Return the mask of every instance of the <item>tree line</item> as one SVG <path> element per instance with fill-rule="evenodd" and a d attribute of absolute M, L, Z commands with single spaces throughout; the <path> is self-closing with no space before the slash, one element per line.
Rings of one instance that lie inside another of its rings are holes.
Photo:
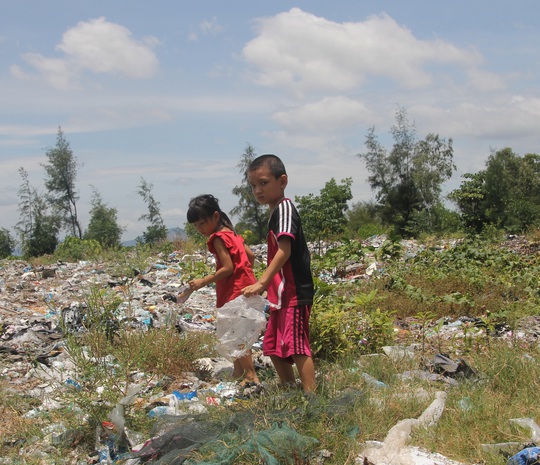
<path fill-rule="evenodd" d="M 397 107 L 395 121 L 390 131 L 394 143 L 389 150 L 380 143 L 374 127 L 368 130 L 365 139 L 365 151 L 356 155 L 365 163 L 368 174 L 367 180 L 374 194 L 373 200 L 354 203 L 350 207 L 352 178 L 343 179 L 339 183 L 332 177 L 317 194 L 295 197 L 308 240 L 314 242 L 359 237 L 386 232 L 394 236 L 415 238 L 423 234 L 443 235 L 460 231 L 476 234 L 493 227 L 511 233 L 521 233 L 532 227 L 540 227 L 540 154 L 518 155 L 509 148 L 491 152 L 485 164 L 485 169 L 464 175 L 459 188 L 442 198 L 442 187 L 456 169 L 453 159 L 453 140 L 431 133 L 420 139 L 404 108 Z M 123 230 L 117 222 L 117 209 L 107 205 L 94 186 L 88 228 L 83 231 L 78 217 L 76 180 L 79 164 L 61 128 L 59 127 L 55 146 L 46 150 L 44 193 L 40 193 L 30 184 L 26 170 L 20 167 L 21 184 L 18 193 L 20 218 L 15 227 L 18 242 L 5 227 L 0 227 L 0 258 L 9 256 L 19 242 L 24 257 L 30 257 L 53 253 L 58 245 L 60 232 L 65 231 L 67 236 L 87 241 L 94 241 L 103 248 L 119 247 Z M 231 190 L 238 198 L 238 203 L 230 213 L 237 219 L 236 228 L 250 244 L 262 243 L 265 239 L 268 210 L 257 203 L 251 191 L 245 172 L 249 164 L 257 155 L 253 146 L 248 143 L 237 166 L 243 181 Z M 153 185 L 141 177 L 137 192 L 147 207 L 138 220 L 148 222 L 146 230 L 136 239 L 138 243 L 155 244 L 167 240 L 167 229 L 160 213 L 160 204 L 153 195 Z M 186 224 L 187 235 L 195 237 L 197 233 Z M 451 210 L 444 204 L 446 199 L 457 207 Z"/>

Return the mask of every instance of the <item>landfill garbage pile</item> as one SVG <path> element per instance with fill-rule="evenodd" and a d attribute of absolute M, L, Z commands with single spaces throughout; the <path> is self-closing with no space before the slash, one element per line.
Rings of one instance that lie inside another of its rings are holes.
<path fill-rule="evenodd" d="M 0 267 L 0 377 L 10 388 L 38 400 L 40 404 L 24 414 L 25 418 L 37 417 L 62 406 L 62 391 L 79 388 L 74 369 L 63 343 L 66 330 L 76 333 L 83 330 L 83 316 L 90 288 L 106 288 L 117 295 L 120 302 L 118 319 L 134 328 L 148 328 L 174 325 L 180 331 L 216 331 L 215 290 L 208 286 L 182 299 L 172 298 L 182 293 L 186 284 L 179 263 L 186 258 L 174 253 L 165 257 L 158 257 L 146 269 L 112 274 L 106 264 L 97 262 L 58 263 L 35 268 L 23 260 L 2 261 Z M 144 373 L 136 374 L 133 384 L 127 387 L 128 394 L 115 405 L 96 431 L 95 451 L 85 457 L 75 456 L 67 458 L 65 463 L 122 463 L 133 465 L 140 463 L 199 463 L 187 458 L 191 450 L 200 450 L 215 457 L 215 463 L 233 463 L 238 454 L 256 451 L 268 463 L 283 463 L 282 455 L 294 451 L 303 457 L 309 456 L 312 464 L 323 463 L 325 451 L 317 450 L 317 439 L 300 435 L 278 419 L 266 430 L 251 436 L 250 442 L 238 442 L 235 431 L 250 431 L 250 419 L 238 424 L 238 418 L 225 425 L 210 422 L 207 417 L 209 407 L 228 404 L 243 396 L 258 395 L 257 388 L 242 390 L 227 378 L 232 372 L 231 356 L 198 360 L 198 372 L 186 374 L 177 391 L 155 394 L 155 389 L 163 380 L 147 380 Z M 371 249 L 359 263 L 346 263 L 345 271 L 328 270 L 319 277 L 330 283 L 373 278 L 384 273 L 384 265 L 376 251 L 387 239 L 383 236 L 373 236 L 362 244 Z M 448 385 L 458 383 L 461 377 L 478 377 L 463 360 L 453 361 L 440 354 L 425 371 L 403 373 L 403 379 L 421 378 Z M 27 440 L 26 447 L 47 462 L 51 448 L 73 441 L 73 431 L 60 422 L 50 425 L 42 441 Z M 151 439 L 125 427 L 124 410 L 141 399 L 149 416 L 158 419 Z M 518 336 L 536 338 L 540 332 L 540 317 L 529 317 L 518 329 Z M 463 318 L 444 325 L 437 337 L 456 337 L 468 322 Z M 424 248 L 414 241 L 402 241 L 403 260 L 414 256 Z M 510 238 L 506 246 L 518 253 L 525 253 L 533 246 L 520 238 Z M 328 416 L 362 394 L 349 392 L 346 397 L 334 400 L 334 410 L 322 412 Z M 389 357 L 414 354 L 414 347 L 386 347 L 385 352 Z M 260 340 L 253 345 L 257 367 L 270 368 L 270 362 L 260 354 Z M 266 245 L 254 246 L 257 261 L 266 262 Z M 385 389 L 384 384 L 365 373 L 363 377 L 368 385 Z M 510 444 L 509 449 L 514 454 L 526 449 L 523 444 Z M 443 250 L 454 245 L 454 240 L 437 245 Z M 410 463 L 427 463 L 411 459 L 413 448 L 407 448 Z M 212 257 L 200 255 L 189 259 L 207 261 Z M 515 456 L 513 463 L 527 463 L 523 457 Z M 453 463 L 437 456 L 434 463 Z M 336 244 L 322 244 L 324 249 Z M 536 451 L 532 449 L 526 452 L 532 456 Z M 463 409 L 469 406 L 464 398 Z M 534 436 L 530 446 L 535 447 Z M 109 328 L 114 331 L 114 321 Z M 225 443 L 226 450 L 219 449 Z"/>

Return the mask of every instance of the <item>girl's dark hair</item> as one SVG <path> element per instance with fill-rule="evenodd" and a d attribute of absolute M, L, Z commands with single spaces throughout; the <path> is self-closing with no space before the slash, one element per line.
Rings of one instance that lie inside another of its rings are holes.
<path fill-rule="evenodd" d="M 281 159 L 277 156 L 273 154 L 267 154 L 257 157 L 248 165 L 247 172 L 253 171 L 266 166 L 273 176 L 277 179 L 286 174 L 286 170 L 284 165 Z"/>
<path fill-rule="evenodd" d="M 187 215 L 187 219 L 189 223 L 192 223 L 209 218 L 217 211 L 220 216 L 220 221 L 222 225 L 234 231 L 234 228 L 230 219 L 219 207 L 218 199 L 210 194 L 203 194 L 205 195 L 200 195 L 190 200 Z"/>

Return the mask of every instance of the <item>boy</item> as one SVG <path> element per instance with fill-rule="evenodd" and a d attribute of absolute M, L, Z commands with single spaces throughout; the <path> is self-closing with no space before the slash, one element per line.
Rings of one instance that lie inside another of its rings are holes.
<path fill-rule="evenodd" d="M 288 179 L 283 163 L 276 155 L 261 155 L 251 162 L 247 170 L 247 177 L 258 203 L 269 206 L 271 214 L 269 222 L 267 269 L 256 283 L 243 289 L 243 295 L 248 296 L 262 293 L 266 289 L 270 307 L 270 315 L 263 343 L 263 353 L 270 357 L 280 379 L 284 385 L 295 385 L 296 379 L 292 365 L 296 364 L 305 394 L 315 390 L 315 371 L 309 341 L 309 319 L 313 298 L 314 289 L 310 266 L 310 256 L 303 232 L 299 215 L 291 200 L 285 197 L 285 190 Z"/>

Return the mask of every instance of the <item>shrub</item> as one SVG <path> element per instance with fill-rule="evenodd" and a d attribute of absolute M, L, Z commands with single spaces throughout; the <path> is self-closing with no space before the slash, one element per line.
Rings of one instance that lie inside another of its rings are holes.
<path fill-rule="evenodd" d="M 59 260 L 70 261 L 76 261 L 95 258 L 102 252 L 102 247 L 95 239 L 80 239 L 73 236 L 69 236 L 56 248 L 55 255 Z"/>
<path fill-rule="evenodd" d="M 329 360 L 336 360 L 347 354 L 356 353 L 373 353 L 379 350 L 382 346 L 390 344 L 394 340 L 393 321 L 392 312 L 380 310 L 372 305 L 376 298 L 377 291 L 374 290 L 367 294 L 360 293 L 355 295 L 350 299 L 330 294 L 318 298 L 313 310 L 310 326 L 310 335 L 312 348 L 316 356 Z"/>

